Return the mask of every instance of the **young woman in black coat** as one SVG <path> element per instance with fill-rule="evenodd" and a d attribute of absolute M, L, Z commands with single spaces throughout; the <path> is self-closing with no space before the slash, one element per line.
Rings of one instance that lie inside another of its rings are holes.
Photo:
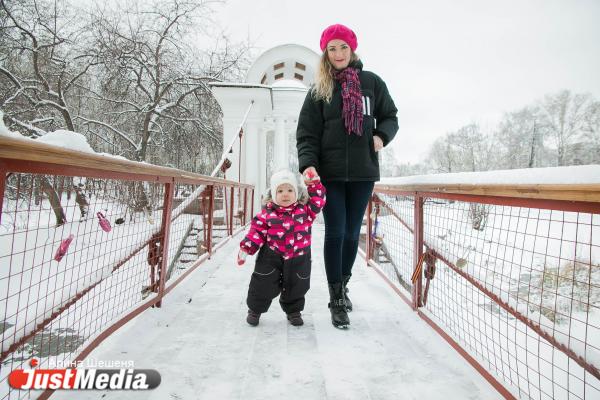
<path fill-rule="evenodd" d="M 353 307 L 347 295 L 347 290 L 358 248 L 360 229 L 365 211 L 375 183 L 380 178 L 378 152 L 393 139 L 398 129 L 397 110 L 385 84 L 379 76 L 363 69 L 363 65 L 356 54 L 357 40 L 355 33 L 344 25 L 337 24 L 328 27 L 322 33 L 320 46 L 323 51 L 315 85 L 308 93 L 299 116 L 297 132 L 297 147 L 300 171 L 308 181 L 311 175 L 319 175 L 327 191 L 328 200 L 323 211 L 325 226 L 324 258 L 330 296 L 329 305 L 333 326 L 345 329 L 350 323 L 347 312 Z"/>

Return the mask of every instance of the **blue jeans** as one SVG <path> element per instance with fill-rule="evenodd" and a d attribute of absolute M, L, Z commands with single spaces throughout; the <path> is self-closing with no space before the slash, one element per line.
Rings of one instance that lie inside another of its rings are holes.
<path fill-rule="evenodd" d="M 358 249 L 360 230 L 365 211 L 374 186 L 374 181 L 340 182 L 336 181 L 328 182 L 322 182 L 327 191 L 327 200 L 323 212 L 325 226 L 324 259 L 327 278 L 329 284 L 342 282 L 342 276 L 350 276 Z"/>

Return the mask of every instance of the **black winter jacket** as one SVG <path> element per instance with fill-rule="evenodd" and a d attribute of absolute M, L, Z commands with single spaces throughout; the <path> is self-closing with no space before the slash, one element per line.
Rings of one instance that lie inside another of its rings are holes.
<path fill-rule="evenodd" d="M 301 174 L 308 166 L 314 166 L 323 181 L 378 181 L 380 177 L 378 155 L 374 150 L 373 135 L 379 136 L 385 146 L 393 139 L 398 129 L 397 110 L 385 84 L 381 78 L 372 72 L 362 70 L 362 62 L 358 60 L 349 65 L 360 70 L 359 75 L 363 97 L 363 135 L 348 134 L 343 122 L 341 88 L 340 83 L 336 81 L 330 104 L 323 100 L 314 100 L 312 89 L 308 92 L 300 113 L 296 135 L 299 166 Z"/>

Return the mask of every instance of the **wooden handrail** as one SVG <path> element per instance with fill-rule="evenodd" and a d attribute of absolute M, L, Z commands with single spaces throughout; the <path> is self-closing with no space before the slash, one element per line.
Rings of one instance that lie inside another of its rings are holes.
<path fill-rule="evenodd" d="M 569 201 L 600 202 L 600 184 L 517 184 L 513 185 L 501 184 L 414 184 L 406 185 L 396 184 L 392 185 L 388 184 L 376 184 L 376 188 L 377 192 L 392 194 L 400 192 L 414 192 L 429 193 L 473 195 L 506 197 L 530 199 L 539 199 Z"/>
<path fill-rule="evenodd" d="M 222 179 L 185 171 L 174 168 L 164 167 L 98 154 L 73 150 L 28 139 L 13 138 L 0 136 L 0 159 L 27 161 L 64 165 L 73 167 L 90 168 L 104 171 L 166 177 L 184 180 L 191 180 L 198 184 L 217 184 L 221 186 L 230 186 L 233 182 Z M 235 182 L 236 186 L 251 188 L 251 184 L 239 184 Z"/>

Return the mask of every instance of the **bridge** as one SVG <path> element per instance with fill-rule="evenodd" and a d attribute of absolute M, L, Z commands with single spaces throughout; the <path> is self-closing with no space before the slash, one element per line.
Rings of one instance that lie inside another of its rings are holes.
<path fill-rule="evenodd" d="M 315 53 L 291 44 L 267 51 L 251 68 L 246 83 L 217 83 L 212 88 L 223 109 L 224 145 L 222 157 L 210 176 L 68 149 L 20 138 L 0 137 L 0 191 L 2 195 L 0 228 L 1 398 L 84 398 L 267 399 L 284 397 L 311 399 L 471 398 L 600 399 L 600 166 L 571 167 L 566 173 L 597 177 L 583 183 L 566 183 L 558 176 L 540 180 L 536 170 L 520 171 L 526 180 L 500 171 L 441 178 L 437 176 L 407 178 L 377 183 L 367 210 L 350 294 L 355 304 L 349 331 L 337 330 L 330 325 L 322 252 L 323 227 L 318 221 L 314 228 L 313 272 L 303 327 L 291 327 L 275 304 L 256 329 L 245 324 L 245 295 L 253 263 L 238 269 L 234 262 L 238 242 L 257 209 L 270 172 L 282 166 L 294 166 L 292 134 L 299 105 L 310 79 Z M 162 384 L 150 392 L 20 391 L 8 386 L 9 373 L 21 369 L 46 369 L 87 363 L 131 362 L 139 369 L 156 369 L 162 376 Z"/>

